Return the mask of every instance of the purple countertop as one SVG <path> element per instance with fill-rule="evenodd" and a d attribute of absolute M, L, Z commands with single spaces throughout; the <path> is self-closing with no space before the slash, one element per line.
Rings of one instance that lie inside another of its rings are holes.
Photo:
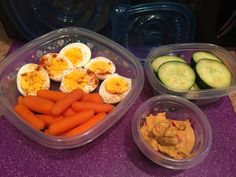
<path fill-rule="evenodd" d="M 150 85 L 146 82 L 142 92 L 134 104 L 124 116 L 112 127 L 98 138 L 88 144 L 78 148 L 67 150 L 56 150 L 44 147 L 31 140 L 20 132 L 4 117 L 0 117 L 0 177 L 8 177 L 12 176 L 17 177 L 33 176 L 52 177 L 64 176 L 68 177 L 75 176 L 93 176 L 97 177 L 134 176 L 142 177 L 151 176 L 172 176 L 181 177 L 185 176 L 190 177 L 203 177 L 207 176 L 222 177 L 232 177 L 236 176 L 236 170 L 234 161 L 236 160 L 236 115 L 230 101 L 229 97 L 224 97 L 214 103 L 200 107 L 206 115 L 211 123 L 213 134 L 213 140 L 210 152 L 204 162 L 193 168 L 186 170 L 182 170 L 178 171 L 166 169 L 155 164 L 143 155 L 136 145 L 133 139 L 131 129 L 131 124 L 134 112 L 141 103 L 152 96 Z M 20 45 L 16 45 L 11 51 Z"/>

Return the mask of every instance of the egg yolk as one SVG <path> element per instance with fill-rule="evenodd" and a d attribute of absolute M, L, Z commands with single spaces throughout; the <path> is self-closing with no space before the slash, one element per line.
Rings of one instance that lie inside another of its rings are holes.
<path fill-rule="evenodd" d="M 81 63 L 83 56 L 83 54 L 79 48 L 74 47 L 72 48 L 67 49 L 64 53 L 65 57 L 66 57 L 71 61 L 74 66 L 79 65 L 77 64 Z"/>
<path fill-rule="evenodd" d="M 93 63 L 90 64 L 92 65 L 88 66 L 90 67 L 88 68 L 97 74 L 103 75 L 111 73 L 112 66 L 110 62 L 101 61 L 97 61 Z"/>
<path fill-rule="evenodd" d="M 105 84 L 105 88 L 109 93 L 114 94 L 121 94 L 128 90 L 129 86 L 128 87 L 128 83 L 125 79 L 117 77 L 115 78 L 111 78 L 107 80 Z"/>
<path fill-rule="evenodd" d="M 88 83 L 89 81 L 87 76 L 86 78 L 86 74 L 85 72 L 81 72 L 76 70 L 65 76 L 64 81 L 64 87 L 65 87 L 69 90 L 74 90 L 72 89 L 78 88 L 83 89 Z"/>
<path fill-rule="evenodd" d="M 64 70 L 68 69 L 68 64 L 64 60 L 56 58 L 52 58 L 49 60 L 42 60 L 40 64 L 47 70 L 49 75 L 52 76 L 56 76 L 61 74 Z"/>
<path fill-rule="evenodd" d="M 46 80 L 43 74 L 38 71 L 33 71 L 31 72 L 25 73 L 21 75 L 21 79 L 20 82 L 21 88 L 26 92 L 26 96 L 27 95 L 31 93 L 33 93 L 38 90 L 46 89 L 46 84 L 45 86 Z"/>

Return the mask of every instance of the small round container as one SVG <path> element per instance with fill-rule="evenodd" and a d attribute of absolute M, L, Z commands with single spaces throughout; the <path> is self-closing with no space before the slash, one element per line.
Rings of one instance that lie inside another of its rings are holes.
<path fill-rule="evenodd" d="M 132 131 L 134 139 L 140 150 L 151 160 L 157 164 L 164 167 L 171 169 L 179 170 L 183 169 L 187 169 L 195 166 L 202 162 L 208 154 L 212 143 L 212 132 L 210 124 L 207 118 L 204 114 L 196 105 L 189 101 L 183 98 L 177 96 L 171 95 L 163 95 L 157 96 L 151 98 L 142 104 L 138 109 L 134 115 L 132 126 Z M 150 114 L 155 115 L 160 112 L 166 112 L 166 117 L 169 119 L 180 120 L 184 120 L 188 118 L 194 131 L 195 135 L 195 143 L 192 152 L 193 156 L 191 158 L 177 159 L 170 157 L 159 152 L 153 150 L 145 141 L 140 133 L 140 129 L 145 118 Z"/>

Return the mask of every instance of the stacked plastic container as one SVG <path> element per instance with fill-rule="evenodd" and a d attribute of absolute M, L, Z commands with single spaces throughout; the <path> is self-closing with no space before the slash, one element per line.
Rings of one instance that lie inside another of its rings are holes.
<path fill-rule="evenodd" d="M 145 58 L 149 52 L 153 49 L 162 45 L 176 43 L 192 42 L 194 38 L 195 26 L 195 20 L 192 12 L 186 5 L 178 3 L 170 2 L 157 2 L 155 3 L 149 3 L 136 5 L 132 6 L 128 5 L 121 5 L 113 9 L 112 18 L 112 39 L 125 47 L 135 54 L 138 58 Z"/>

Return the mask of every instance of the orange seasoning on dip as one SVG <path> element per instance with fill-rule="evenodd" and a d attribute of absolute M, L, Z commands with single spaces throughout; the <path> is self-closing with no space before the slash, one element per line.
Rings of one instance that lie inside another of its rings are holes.
<path fill-rule="evenodd" d="M 195 142 L 195 136 L 194 131 L 188 119 L 182 121 L 178 120 L 175 120 L 167 119 L 165 111 L 161 113 L 156 114 L 158 115 L 153 115 L 151 114 L 147 116 L 143 126 L 141 128 L 141 134 L 146 142 L 150 145 L 153 150 L 158 151 L 164 154 L 174 158 L 177 159 L 187 158 L 192 156 L 191 152 Z"/>

